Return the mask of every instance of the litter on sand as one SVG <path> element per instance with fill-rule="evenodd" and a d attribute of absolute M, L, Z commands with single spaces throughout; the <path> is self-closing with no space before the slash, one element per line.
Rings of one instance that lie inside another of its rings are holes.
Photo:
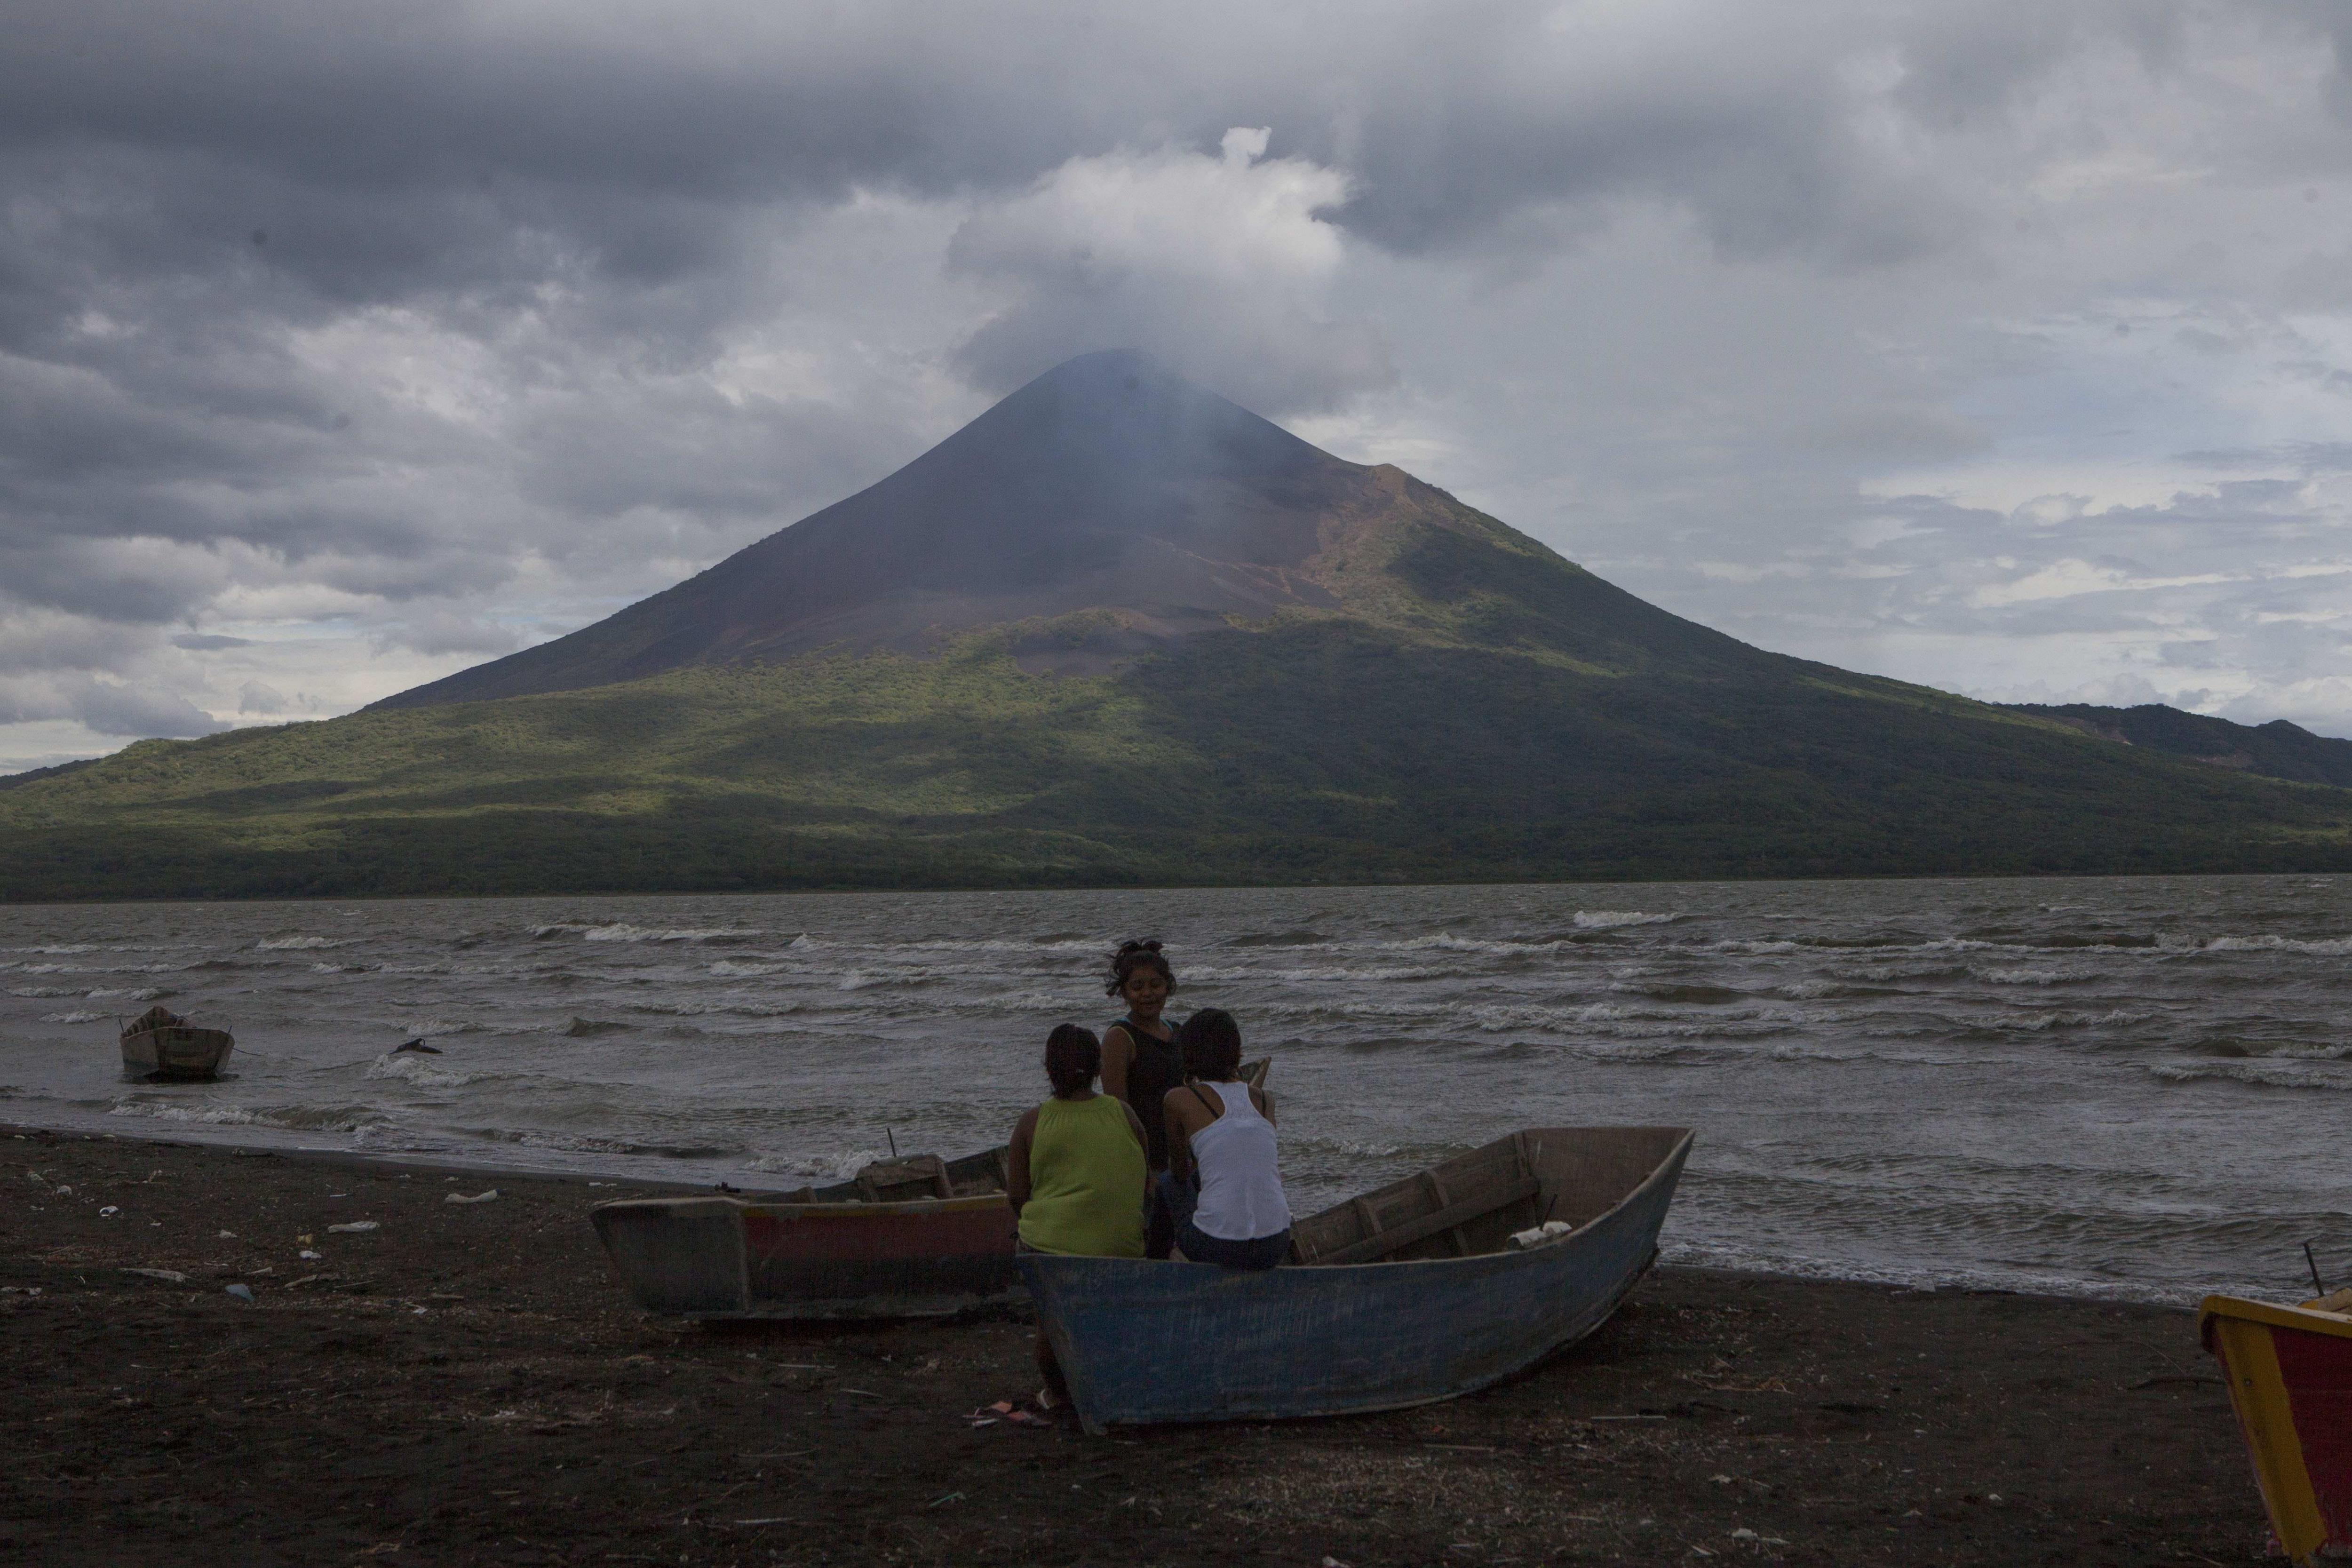
<path fill-rule="evenodd" d="M 966 1417 L 970 1425 L 975 1428 L 1002 1423 L 1019 1426 L 1047 1427 L 1053 1425 L 1050 1421 L 1008 1401 L 999 1401 L 983 1409 L 971 1412 Z"/>
<path fill-rule="evenodd" d="M 330 1225 L 327 1228 L 331 1233 L 354 1234 L 371 1232 L 380 1228 L 380 1222 L 364 1220 L 353 1222 Z"/>
<path fill-rule="evenodd" d="M 467 1195 L 454 1192 L 445 1195 L 445 1202 L 449 1204 L 470 1205 L 485 1203 L 494 1200 L 499 1195 L 498 1189 L 490 1189 L 478 1194 Z"/>
<path fill-rule="evenodd" d="M 187 1283 L 188 1276 L 181 1271 L 161 1268 L 131 1268 L 122 1271 L 130 1274 L 175 1284 Z"/>
<path fill-rule="evenodd" d="M 249 1304 L 255 1301 L 255 1294 L 250 1287 L 242 1283 L 232 1283 L 225 1288 L 225 1293 L 236 1299 Z"/>

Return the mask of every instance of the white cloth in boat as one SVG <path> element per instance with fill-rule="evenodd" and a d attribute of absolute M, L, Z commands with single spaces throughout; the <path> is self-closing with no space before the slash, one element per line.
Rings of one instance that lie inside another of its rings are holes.
<path fill-rule="evenodd" d="M 1222 1240 L 1246 1241 L 1276 1235 L 1290 1226 L 1291 1217 L 1278 1176 L 1275 1127 L 1256 1110 L 1245 1083 L 1207 1083 L 1224 1109 L 1215 1121 L 1190 1137 L 1192 1154 L 1199 1173 L 1200 1197 L 1192 1222 L 1205 1236 Z"/>

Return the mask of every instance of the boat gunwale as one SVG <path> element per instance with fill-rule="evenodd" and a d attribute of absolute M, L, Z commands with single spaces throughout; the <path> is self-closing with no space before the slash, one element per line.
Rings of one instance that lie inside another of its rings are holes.
<path fill-rule="evenodd" d="M 1525 1133 L 1655 1131 L 1675 1131 L 1679 1136 L 1644 1177 L 1614 1204 L 1578 1227 L 1532 1247 L 1503 1247 L 1489 1251 L 1460 1256 L 1406 1259 L 1381 1258 L 1357 1262 L 1283 1264 L 1266 1273 L 1293 1273 L 1316 1269 L 1360 1269 L 1480 1263 L 1497 1258 L 1528 1258 L 1569 1245 L 1636 1201 L 1672 1170 L 1677 1179 L 1695 1139 L 1695 1129 L 1663 1127 L 1653 1129 L 1607 1127 L 1522 1129 L 1465 1152 L 1473 1153 Z M 1202 1268 L 1221 1268 L 1213 1264 L 1198 1264 Z"/>
<path fill-rule="evenodd" d="M 2198 1309 L 2200 1339 L 2210 1350 L 2214 1321 L 2227 1319 L 2340 1338 L 2352 1338 L 2352 1316 L 2294 1305 L 2285 1305 L 2218 1294 L 2205 1297 Z"/>
<path fill-rule="evenodd" d="M 590 1207 L 590 1217 L 614 1210 L 695 1203 L 726 1204 L 746 1216 L 756 1214 L 764 1217 L 785 1216 L 799 1218 L 865 1218 L 963 1212 L 982 1207 L 1006 1205 L 1009 1200 L 1000 1192 L 915 1199 L 873 1201 L 856 1200 L 807 1204 L 751 1198 L 737 1194 L 712 1193 L 685 1193 L 669 1195 L 603 1200 Z"/>

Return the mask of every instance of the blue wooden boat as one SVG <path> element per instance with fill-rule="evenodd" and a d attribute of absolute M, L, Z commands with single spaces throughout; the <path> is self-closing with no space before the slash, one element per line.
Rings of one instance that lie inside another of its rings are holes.
<path fill-rule="evenodd" d="M 1086 1428 L 1098 1434 L 1113 1425 L 1315 1416 L 1398 1408 L 1452 1398 L 1492 1384 L 1582 1338 L 1605 1321 L 1654 1260 L 1657 1238 L 1693 1139 L 1684 1128 L 1528 1129 L 1295 1224 L 1291 1266 L 1257 1273 L 1209 1265 L 1023 1253 L 1019 1262 Z"/>

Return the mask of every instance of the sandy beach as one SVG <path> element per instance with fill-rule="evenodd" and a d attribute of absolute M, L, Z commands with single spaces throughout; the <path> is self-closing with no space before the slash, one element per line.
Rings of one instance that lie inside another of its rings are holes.
<path fill-rule="evenodd" d="M 2003 1294 L 1929 1292 L 1665 1268 L 1591 1341 L 1500 1387 L 1448 1405 L 1349 1420 L 1082 1434 L 968 1424 L 967 1414 L 1033 1385 L 1021 1321 L 715 1331 L 647 1318 L 614 1287 L 583 1215 L 607 1194 L 582 1179 L 516 1178 L 12 1129 L 0 1133 L 0 1375 L 5 1375 L 0 1558 L 44 1564 L 1279 1563 L 1306 1564 L 1755 1561 L 1858 1563 L 2235 1563 L 2259 1561 L 2266 1530 L 2222 1388 L 2185 1311 Z"/>

